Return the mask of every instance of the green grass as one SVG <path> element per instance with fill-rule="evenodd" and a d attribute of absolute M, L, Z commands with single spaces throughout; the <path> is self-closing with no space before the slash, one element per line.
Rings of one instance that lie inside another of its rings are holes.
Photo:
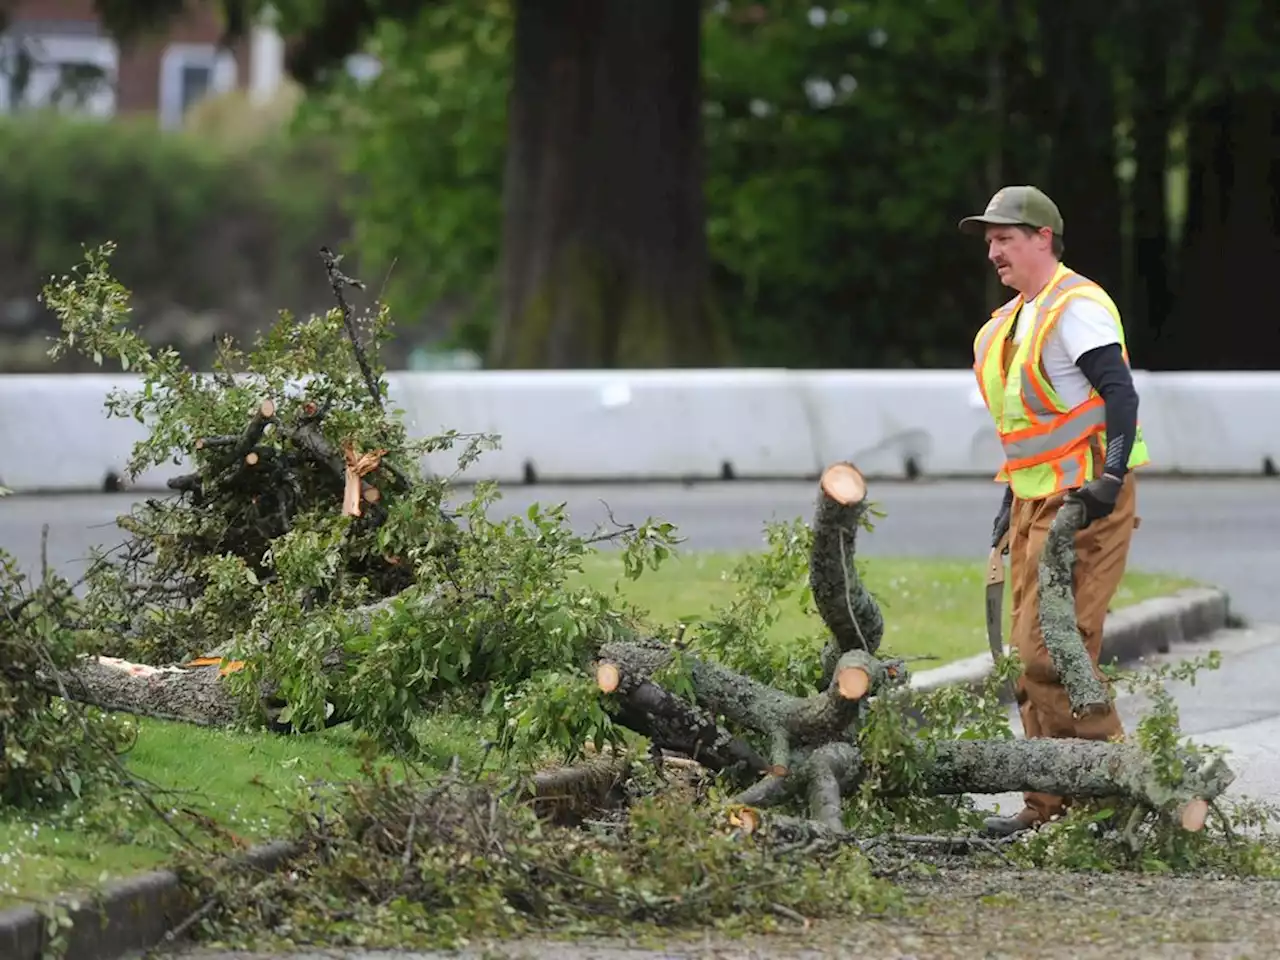
<path fill-rule="evenodd" d="M 223 830 L 246 845 L 279 835 L 286 825 L 291 794 L 309 782 L 354 779 L 362 763 L 355 736 L 344 727 L 305 737 L 239 734 L 142 719 L 137 742 L 124 761 L 135 775 L 165 791 L 155 797 L 174 826 L 206 844 Z M 127 794 L 108 806 L 41 819 L 0 818 L 0 907 L 70 889 L 84 889 L 165 863 L 181 842 L 170 827 L 144 809 L 138 797 Z M 987 651 L 982 610 L 984 562 L 876 559 L 867 565 L 867 583 L 883 605 L 887 626 L 883 650 L 899 656 L 937 658 L 915 666 L 923 669 Z M 726 575 L 739 557 L 731 553 L 685 554 L 634 582 L 622 580 L 622 594 L 660 623 L 668 624 L 705 613 L 733 598 L 736 589 Z M 467 764 L 479 763 L 485 730 L 457 716 L 433 719 L 420 732 L 432 765 L 442 769 L 456 753 Z M 1130 572 L 1114 602 L 1121 607 L 1191 585 L 1189 580 Z M 784 610 L 770 638 L 777 643 L 814 643 L 822 624 L 792 603 Z M 591 558 L 584 580 L 604 589 L 622 576 L 621 560 L 608 554 Z"/>
<path fill-rule="evenodd" d="M 174 828 L 200 843 L 224 850 L 280 837 L 287 826 L 290 799 L 309 784 L 357 779 L 363 761 L 355 734 L 342 727 L 307 736 L 235 733 L 140 717 L 136 743 L 123 760 L 131 773 L 154 788 L 153 798 L 172 826 L 154 814 L 135 792 L 123 793 L 104 807 L 75 809 L 47 818 L 0 818 L 0 908 L 67 890 L 90 888 L 124 875 L 158 867 L 184 845 Z M 456 715 L 424 724 L 418 735 L 428 747 L 427 768 L 445 769 L 454 755 L 476 765 L 483 753 L 484 730 Z"/>
<path fill-rule="evenodd" d="M 927 669 L 988 651 L 984 614 L 985 560 L 960 561 L 875 558 L 865 563 L 865 584 L 879 600 L 886 623 L 882 651 L 895 656 L 932 658 L 914 669 Z M 635 581 L 621 580 L 621 590 L 626 599 L 649 612 L 655 621 L 665 623 L 705 613 L 732 600 L 736 589 L 729 575 L 740 554 L 707 552 L 684 554 Z M 1170 576 L 1128 571 L 1112 603 L 1118 608 L 1194 585 L 1194 581 Z M 815 615 L 805 615 L 798 602 L 786 604 L 769 638 L 777 644 L 812 638 L 823 626 Z M 621 559 L 607 554 L 598 554 L 586 566 L 587 580 L 605 586 L 622 578 Z M 1004 637 L 1010 636 L 1010 592 L 1006 584 Z M 814 645 L 815 657 L 821 649 L 821 642 Z"/>

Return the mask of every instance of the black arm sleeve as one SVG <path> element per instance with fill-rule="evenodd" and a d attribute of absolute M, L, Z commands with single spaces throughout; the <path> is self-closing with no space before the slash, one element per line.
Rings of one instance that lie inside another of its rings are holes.
<path fill-rule="evenodd" d="M 1128 365 L 1125 361 L 1119 343 L 1115 343 L 1089 350 L 1078 358 L 1077 365 L 1104 401 L 1106 416 L 1107 449 L 1105 453 L 1105 472 L 1122 478 L 1127 471 L 1127 464 L 1136 435 L 1139 400 Z"/>

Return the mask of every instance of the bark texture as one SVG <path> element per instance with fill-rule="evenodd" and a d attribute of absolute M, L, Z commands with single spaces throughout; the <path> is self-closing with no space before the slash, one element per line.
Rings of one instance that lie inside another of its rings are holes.
<path fill-rule="evenodd" d="M 1154 809 L 1198 799 L 1215 799 L 1234 781 L 1234 775 L 1219 758 L 1196 769 L 1175 786 L 1165 785 L 1138 745 L 1074 739 L 1035 739 L 998 741 L 958 741 L 939 743 L 934 757 L 925 767 L 925 781 L 929 793 L 944 795 L 970 793 L 988 794 L 1010 791 L 1041 791 L 1079 797 L 1103 798 L 1119 794 L 1142 801 Z"/>
<path fill-rule="evenodd" d="M 102 709 L 189 723 L 202 726 L 229 726 L 241 716 L 241 705 L 222 682 L 218 665 L 205 665 L 188 668 L 174 666 L 158 667 L 131 663 L 113 658 L 101 657 L 86 661 L 58 678 L 71 698 Z"/>
<path fill-rule="evenodd" d="M 1074 714 L 1078 717 L 1105 712 L 1110 702 L 1107 690 L 1099 679 L 1085 646 L 1077 624 L 1074 581 L 1076 558 L 1075 536 L 1084 527 L 1086 518 L 1084 505 L 1069 499 L 1060 508 L 1047 537 L 1040 561 L 1038 587 L 1040 625 L 1046 649 L 1066 691 Z"/>
<path fill-rule="evenodd" d="M 855 563 L 857 530 L 864 521 L 869 507 L 865 478 L 852 464 L 837 463 L 825 470 L 820 479 L 814 522 L 809 578 L 815 606 L 832 637 L 823 653 L 823 684 L 827 685 L 841 655 L 852 650 L 861 650 L 873 656 L 878 650 L 884 633 L 883 615 L 876 600 L 861 583 Z"/>
<path fill-rule="evenodd" d="M 702 178 L 700 47 L 701 8 L 682 0 L 519 0 L 516 5 L 515 49 L 504 201 L 503 306 L 491 348 L 491 364 L 500 367 L 598 368 L 713 365 L 725 355 L 705 296 L 706 248 Z"/>

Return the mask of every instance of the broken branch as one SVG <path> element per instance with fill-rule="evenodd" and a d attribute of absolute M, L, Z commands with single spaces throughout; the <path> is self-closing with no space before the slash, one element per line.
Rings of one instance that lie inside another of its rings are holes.
<path fill-rule="evenodd" d="M 1067 693 L 1072 711 L 1078 718 L 1104 712 L 1111 705 L 1108 692 L 1084 645 L 1077 623 L 1074 581 L 1076 558 L 1075 538 L 1086 522 L 1085 506 L 1069 498 L 1059 510 L 1051 526 L 1042 552 L 1038 574 L 1038 602 L 1041 631 L 1051 662 Z"/>

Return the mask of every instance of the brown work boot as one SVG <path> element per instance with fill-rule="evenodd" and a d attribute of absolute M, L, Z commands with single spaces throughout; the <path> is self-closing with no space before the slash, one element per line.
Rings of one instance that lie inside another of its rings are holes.
<path fill-rule="evenodd" d="M 1006 837 L 1038 827 L 1040 823 L 1039 815 L 1029 807 L 1024 807 L 1019 813 L 1013 816 L 995 816 L 986 818 L 984 822 L 985 832 L 989 835 L 999 837 Z"/>

